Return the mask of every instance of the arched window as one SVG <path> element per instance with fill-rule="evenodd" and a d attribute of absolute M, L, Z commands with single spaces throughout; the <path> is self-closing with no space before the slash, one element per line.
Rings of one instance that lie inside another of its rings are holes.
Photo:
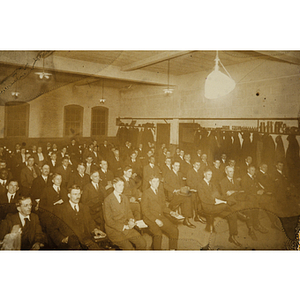
<path fill-rule="evenodd" d="M 28 137 L 29 119 L 29 104 L 25 102 L 18 102 L 15 101 L 11 102 L 7 102 L 5 105 L 5 136 L 8 137 Z"/>
<path fill-rule="evenodd" d="M 64 107 L 64 136 L 69 137 L 67 136 L 72 136 L 76 135 L 78 136 L 82 136 L 83 120 L 83 107 L 78 105 L 68 105 Z"/>
<path fill-rule="evenodd" d="M 92 109 L 92 113 L 91 132 L 91 136 L 102 136 L 107 135 L 108 123 L 108 108 L 104 107 L 93 107 Z"/>

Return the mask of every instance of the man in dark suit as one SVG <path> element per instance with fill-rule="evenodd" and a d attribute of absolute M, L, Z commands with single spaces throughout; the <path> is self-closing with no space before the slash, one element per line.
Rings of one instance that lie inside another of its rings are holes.
<path fill-rule="evenodd" d="M 145 240 L 134 228 L 135 222 L 127 197 L 122 194 L 124 187 L 124 182 L 119 178 L 115 178 L 113 182 L 114 191 L 110 195 L 105 198 L 104 203 L 104 215 L 106 232 L 108 236 L 111 241 L 122 249 L 127 250 L 134 250 L 133 244 L 137 250 L 145 250 L 147 245 Z"/>
<path fill-rule="evenodd" d="M 24 195 L 28 196 L 30 192 L 31 187 L 34 179 L 36 178 L 40 175 L 40 171 L 39 169 L 35 164 L 34 158 L 31 156 L 30 156 L 27 161 L 27 166 L 23 168 L 20 175 L 21 191 L 22 195 Z"/>
<path fill-rule="evenodd" d="M 219 203 L 218 205 L 216 200 L 222 200 L 218 191 L 216 187 L 211 181 L 212 176 L 212 172 L 208 167 L 204 172 L 204 179 L 199 183 L 198 188 L 198 193 L 202 206 L 203 210 L 208 214 L 214 216 L 218 216 L 227 220 L 229 227 L 229 242 L 234 243 L 236 246 L 241 247 L 241 244 L 237 241 L 236 237 L 238 233 L 237 224 L 237 216 L 233 209 L 229 205 L 229 201 L 223 201 L 226 203 Z"/>
<path fill-rule="evenodd" d="M 108 162 L 105 160 L 101 160 L 100 165 L 99 173 L 100 179 L 101 180 L 100 183 L 105 190 L 106 191 L 105 196 L 109 195 L 113 190 L 112 182 L 114 178 L 114 176 L 111 170 L 108 169 Z"/>
<path fill-rule="evenodd" d="M 110 169 L 113 173 L 115 177 L 119 177 L 122 176 L 122 163 L 120 157 L 118 148 L 113 150 L 113 156 L 112 154 L 109 160 L 109 167 Z"/>
<path fill-rule="evenodd" d="M 130 157 L 125 161 L 124 167 L 128 165 L 130 165 L 132 168 L 133 173 L 132 177 L 138 186 L 139 187 L 141 186 L 142 182 L 142 165 L 140 161 L 137 157 L 137 151 L 133 151 L 130 153 Z"/>
<path fill-rule="evenodd" d="M 103 158 L 105 160 L 109 159 L 108 158 L 109 148 L 107 140 L 104 140 L 103 144 L 100 144 L 100 149 L 99 147 L 100 154 Z"/>
<path fill-rule="evenodd" d="M 170 210 L 166 205 L 164 191 L 162 187 L 159 187 L 160 183 L 160 179 L 158 177 L 154 177 L 150 179 L 150 188 L 143 192 L 141 206 L 142 207 L 143 219 L 148 226 L 153 235 L 153 250 L 161 250 L 162 236 L 164 232 L 169 238 L 169 249 L 177 249 L 178 240 L 179 232 L 177 226 L 172 223 L 164 214 L 168 214 L 172 216 L 176 216 L 175 212 Z"/>
<path fill-rule="evenodd" d="M 191 228 L 195 228 L 195 224 L 194 226 L 188 219 L 193 217 L 192 202 L 191 195 L 187 194 L 186 195 L 181 193 L 181 189 L 185 186 L 182 175 L 179 171 L 180 167 L 180 162 L 174 161 L 172 167 L 172 171 L 166 174 L 166 176 L 164 179 L 164 187 L 168 193 L 168 198 L 170 202 L 170 206 L 169 206 L 171 210 L 175 209 L 180 206 L 181 210 L 181 214 L 185 217 L 183 224 Z"/>
<path fill-rule="evenodd" d="M 243 218 L 246 222 L 248 229 L 248 234 L 253 240 L 257 240 L 257 238 L 253 226 L 254 225 L 253 220 L 254 220 L 253 215 L 254 210 L 252 210 L 254 207 L 251 201 L 248 200 L 247 196 L 240 186 L 240 182 L 234 179 L 234 168 L 226 165 L 225 170 L 226 176 L 220 182 L 220 188 L 222 196 L 224 200 L 230 200 L 235 202 L 234 207 L 235 211 L 239 211 L 248 218 Z"/>
<path fill-rule="evenodd" d="M 49 162 L 50 168 L 50 175 L 52 176 L 55 172 L 56 168 L 58 167 L 57 154 L 55 153 L 51 153 Z"/>
<path fill-rule="evenodd" d="M 41 171 L 41 175 L 40 175 L 36 178 L 33 180 L 30 192 L 30 196 L 32 200 L 32 201 L 36 201 L 38 203 L 33 203 L 33 206 L 39 205 L 39 201 L 40 201 L 43 190 L 47 187 L 52 186 L 52 182 L 50 178 L 49 177 L 50 171 L 50 167 L 48 163 L 46 163 L 42 166 Z"/>
<path fill-rule="evenodd" d="M 125 195 L 128 199 L 130 203 L 130 207 L 134 216 L 135 220 L 141 220 L 141 214 L 140 201 L 142 193 L 141 192 L 137 187 L 135 182 L 132 178 L 132 172 L 133 174 L 132 167 L 130 166 L 125 166 L 124 170 L 123 171 L 123 175 L 121 178 L 124 182 L 124 186 L 123 195 Z"/>
<path fill-rule="evenodd" d="M 193 169 L 193 166 L 191 162 L 191 155 L 187 153 L 184 155 L 184 159 L 182 163 L 181 164 L 181 171 L 184 177 L 186 178 L 187 174 L 189 170 Z"/>
<path fill-rule="evenodd" d="M 187 172 L 186 183 L 190 188 L 191 192 L 193 208 L 195 214 L 194 219 L 195 222 L 198 222 L 205 223 L 205 222 L 201 216 L 199 216 L 199 207 L 201 207 L 199 204 L 199 200 L 198 193 L 197 189 L 199 184 L 203 179 L 203 173 L 201 174 L 199 170 L 200 170 L 200 162 L 201 161 L 197 160 L 193 162 L 193 168 L 191 169 Z"/>
<path fill-rule="evenodd" d="M 34 156 L 35 162 L 38 166 L 38 167 L 42 167 L 44 163 L 48 160 L 46 154 L 43 153 L 43 150 L 41 146 L 39 146 L 38 148 L 37 146 L 37 151 L 36 153 L 32 153 L 33 158 Z"/>
<path fill-rule="evenodd" d="M 64 203 L 59 207 L 55 207 L 55 216 L 52 223 L 50 235 L 57 247 L 60 249 L 77 250 L 82 249 L 97 250 L 102 249 L 94 242 L 93 238 L 101 237 L 105 238 L 106 234 L 100 230 L 95 223 L 89 212 L 89 208 L 80 203 L 81 193 L 81 188 L 75 185 L 70 188 L 68 196 L 69 200 Z"/>
<path fill-rule="evenodd" d="M 0 220 L 4 219 L 8 213 L 17 213 L 16 204 L 18 200 L 19 198 L 20 200 L 20 194 L 18 193 L 19 189 L 18 183 L 15 179 L 11 179 L 6 186 L 6 192 L 0 195 Z"/>
<path fill-rule="evenodd" d="M 6 187 L 8 180 L 8 170 L 6 169 L 0 169 L 0 195 L 5 193 L 6 191 Z"/>
<path fill-rule="evenodd" d="M 244 190 L 248 198 L 248 201 L 251 201 L 255 210 L 253 210 L 253 221 L 254 229 L 259 231 L 262 233 L 267 233 L 268 231 L 267 229 L 260 224 L 259 218 L 259 214 L 260 202 L 265 200 L 264 199 L 264 190 L 259 184 L 256 177 L 256 169 L 253 165 L 249 165 L 247 169 L 247 173 L 242 177 L 241 184 L 242 189 Z"/>
<path fill-rule="evenodd" d="M 85 173 L 89 175 L 90 176 L 93 172 L 98 170 L 100 168 L 94 163 L 93 158 L 92 156 L 87 156 L 85 160 L 86 162 L 86 166 Z"/>
<path fill-rule="evenodd" d="M 150 178 L 154 176 L 158 176 L 161 177 L 160 175 L 161 171 L 159 167 L 155 165 L 155 160 L 154 156 L 151 156 L 149 159 L 149 163 L 143 167 L 143 191 L 145 191 L 148 187 L 149 189 L 149 182 Z"/>
<path fill-rule="evenodd" d="M 170 172 L 171 170 L 172 172 L 172 159 L 168 157 L 165 160 L 165 161 L 161 168 L 162 172 L 162 177 L 164 178 L 166 177 L 166 173 Z"/>
<path fill-rule="evenodd" d="M 77 171 L 71 173 L 70 178 L 70 179 L 68 182 L 68 190 L 71 186 L 75 185 L 80 186 L 81 190 L 83 190 L 84 186 L 89 183 L 90 183 L 90 179 L 89 175 L 85 173 L 85 170 L 86 168 L 84 163 L 79 163 L 77 166 Z"/>
<path fill-rule="evenodd" d="M 99 172 L 97 171 L 93 171 L 90 176 L 91 182 L 85 185 L 82 195 L 82 204 L 83 204 L 89 207 L 89 210 L 92 217 L 95 223 L 104 231 L 104 225 L 103 210 L 102 208 L 105 195 L 105 191 L 103 187 L 101 186 Z"/>
<path fill-rule="evenodd" d="M 18 213 L 12 214 L 8 214 L 6 218 L 1 222 L 0 229 L 0 240 L 3 240 L 7 234 L 21 232 L 21 250 L 38 250 L 43 247 L 44 239 L 44 235 L 41 228 L 38 216 L 31 212 L 32 205 L 30 197 L 23 197 L 25 198 L 20 198 L 16 204 L 17 206 Z"/>
<path fill-rule="evenodd" d="M 69 157 L 67 156 L 62 159 L 62 164 L 56 168 L 56 173 L 61 174 L 62 176 L 62 182 L 61 186 L 66 189 L 67 189 L 68 183 L 69 183 L 72 172 L 72 169 L 69 164 Z"/>

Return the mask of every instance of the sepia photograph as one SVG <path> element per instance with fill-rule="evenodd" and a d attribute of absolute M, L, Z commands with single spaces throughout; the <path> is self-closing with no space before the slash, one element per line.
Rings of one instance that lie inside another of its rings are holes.
<path fill-rule="evenodd" d="M 0 147 L 1 163 L 1 219 L 0 230 L 1 250 L 33 249 L 45 250 L 297 250 L 300 208 L 300 159 L 299 155 L 300 111 L 299 98 L 300 51 L 217 51 L 192 50 L 188 51 L 4 51 L 0 52 L 1 74 L 1 143 Z"/>
<path fill-rule="evenodd" d="M 0 251 L 0 279 L 3 298 L 86 299 L 101 297 L 112 299 L 170 299 L 208 298 L 219 299 L 292 298 L 297 291 L 298 268 L 300 197 L 300 94 L 300 48 L 297 39 L 297 10 L 287 2 L 279 6 L 257 1 L 243 4 L 236 1 L 211 2 L 125 1 L 70 3 L 66 1 L 44 3 L 29 0 L 25 2 L 2 3 L 2 42 L 0 48 Z"/>

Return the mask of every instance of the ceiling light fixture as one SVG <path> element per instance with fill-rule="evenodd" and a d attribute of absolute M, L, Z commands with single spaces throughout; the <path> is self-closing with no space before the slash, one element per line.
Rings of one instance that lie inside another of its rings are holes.
<path fill-rule="evenodd" d="M 173 93 L 174 89 L 169 87 L 169 78 L 170 64 L 170 60 L 168 60 L 168 88 L 167 88 L 163 90 L 164 92 L 167 96 Z"/>
<path fill-rule="evenodd" d="M 215 99 L 219 98 L 228 94 L 235 88 L 236 84 L 220 60 L 218 56 L 218 52 L 217 50 L 215 62 L 215 67 L 213 71 L 208 75 L 205 81 L 205 97 L 209 99 Z M 226 71 L 227 75 L 219 71 L 219 62 L 225 71 Z"/>
<path fill-rule="evenodd" d="M 104 79 L 102 79 L 102 94 L 101 99 L 99 99 L 100 104 L 102 104 L 103 102 L 103 105 L 106 101 L 107 100 L 103 97 L 104 91 Z"/>
<path fill-rule="evenodd" d="M 38 78 L 42 80 L 45 79 L 50 79 L 50 76 L 53 74 L 49 73 L 46 73 L 44 70 L 44 58 L 42 59 L 43 61 L 43 68 L 42 72 L 36 72 L 34 73 L 40 77 Z"/>
<path fill-rule="evenodd" d="M 18 83 L 17 85 L 18 81 L 17 79 L 15 83 L 16 84 L 15 87 L 15 91 L 11 93 L 13 97 L 14 96 L 15 98 L 19 98 L 18 97 L 20 93 L 19 91 L 18 93 Z"/>

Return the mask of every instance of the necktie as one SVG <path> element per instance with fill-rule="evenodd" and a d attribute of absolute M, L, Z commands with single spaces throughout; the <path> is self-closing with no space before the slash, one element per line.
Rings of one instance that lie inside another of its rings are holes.
<path fill-rule="evenodd" d="M 57 192 L 59 195 L 60 191 L 60 187 L 57 187 Z"/>
<path fill-rule="evenodd" d="M 36 172 L 33 166 L 32 169 L 33 177 L 36 178 L 37 176 Z"/>
<path fill-rule="evenodd" d="M 231 179 L 231 183 L 234 184 L 233 179 Z"/>
<path fill-rule="evenodd" d="M 24 229 L 26 226 L 26 229 L 29 225 L 29 221 L 30 223 L 29 218 L 24 218 L 25 224 L 24 225 Z"/>
<path fill-rule="evenodd" d="M 74 211 L 77 213 L 78 212 L 77 205 L 74 205 Z"/>
<path fill-rule="evenodd" d="M 97 183 L 95 184 L 96 188 L 97 192 L 99 189 L 99 187 Z"/>
<path fill-rule="evenodd" d="M 14 195 L 11 195 L 10 202 L 11 204 L 14 198 Z"/>

